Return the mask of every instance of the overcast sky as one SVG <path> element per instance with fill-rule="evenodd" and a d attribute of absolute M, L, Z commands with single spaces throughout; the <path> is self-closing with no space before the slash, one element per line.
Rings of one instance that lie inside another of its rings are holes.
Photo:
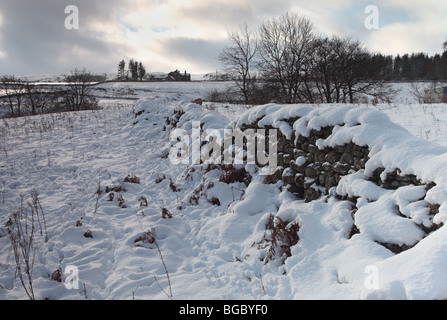
<path fill-rule="evenodd" d="M 122 59 L 128 61 L 131 57 L 144 63 L 150 71 L 168 72 L 177 69 L 195 74 L 212 72 L 221 67 L 216 58 L 227 43 L 227 32 L 244 22 L 256 28 L 263 20 L 289 11 L 299 13 L 308 17 L 320 31 L 329 35 L 351 36 L 361 41 L 368 49 L 386 54 L 425 52 L 431 55 L 442 52 L 442 44 L 447 38 L 447 1 L 442 0 L 254 0 L 49 0 L 0 0 L 0 74 L 28 75 L 58 73 L 67 73 L 76 67 L 84 67 L 93 72 L 115 72 L 118 62 Z M 374 4 L 379 10 L 379 30 L 367 29 L 364 23 L 368 16 L 364 8 Z M 65 21 L 69 14 L 64 13 L 67 5 L 75 5 L 79 10 L 79 29 L 66 29 Z"/>

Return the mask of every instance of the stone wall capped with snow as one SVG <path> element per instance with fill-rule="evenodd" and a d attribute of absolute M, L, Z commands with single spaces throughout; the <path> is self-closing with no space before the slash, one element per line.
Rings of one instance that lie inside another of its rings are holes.
<path fill-rule="evenodd" d="M 443 225 L 447 220 L 447 147 L 415 137 L 405 129 L 392 122 L 385 113 L 353 105 L 281 105 L 271 104 L 247 108 L 236 106 L 213 105 L 211 109 L 206 102 L 201 106 L 185 101 L 169 101 L 151 99 L 139 101 L 135 106 L 129 135 L 140 144 L 156 139 L 160 147 L 157 155 L 163 172 L 164 189 L 178 207 L 170 211 L 174 217 L 182 217 L 181 224 L 194 220 L 199 226 L 192 236 L 206 250 L 206 259 L 211 261 L 209 251 L 224 252 L 227 263 L 222 270 L 238 270 L 238 274 L 263 270 L 264 283 L 285 283 L 292 298 L 347 296 L 359 298 L 416 298 L 443 299 L 446 295 L 446 278 L 443 272 L 447 265 L 447 229 Z M 216 160 L 211 166 L 205 162 L 195 163 L 198 157 L 173 165 L 168 156 L 186 154 L 184 146 L 210 154 L 207 133 L 209 128 L 209 133 L 246 132 L 247 144 L 241 148 L 234 136 L 234 147 L 220 146 L 223 163 Z M 277 148 L 266 148 L 268 163 L 264 162 L 262 154 L 256 164 L 251 161 L 232 167 L 225 159 L 225 154 L 245 155 L 252 159 L 253 149 L 252 131 L 262 139 L 264 131 Z M 374 289 L 364 286 L 372 268 L 380 273 L 380 281 Z M 216 265 L 221 267 L 223 259 L 219 258 Z M 270 161 L 273 152 L 277 161 Z M 200 135 L 200 144 L 195 140 Z"/>
<path fill-rule="evenodd" d="M 396 253 L 414 245 L 432 231 L 442 226 L 445 220 L 446 207 L 442 197 L 444 181 L 442 177 L 446 172 L 441 159 L 447 160 L 445 148 L 414 137 L 403 128 L 391 122 L 385 114 L 365 108 L 349 106 L 333 106 L 315 107 L 294 105 L 290 106 L 269 105 L 254 108 L 239 119 L 231 123 L 229 127 L 245 129 L 278 129 L 278 167 L 274 175 L 266 178 L 266 183 L 276 183 L 281 180 L 289 191 L 308 202 L 330 196 L 353 202 L 353 224 L 350 236 L 360 232 L 369 233 L 374 240 L 385 245 Z M 395 224 L 394 230 L 402 231 L 402 239 L 396 243 L 392 234 L 384 224 Z"/>
<path fill-rule="evenodd" d="M 307 201 L 313 201 L 324 195 L 328 195 L 331 188 L 336 187 L 344 176 L 360 170 L 365 170 L 365 166 L 369 158 L 369 146 L 360 146 L 352 142 L 339 146 L 318 148 L 315 141 L 328 138 L 332 133 L 334 126 L 330 126 L 317 130 L 311 130 L 309 137 L 293 135 L 289 140 L 280 130 L 277 146 L 278 158 L 278 168 L 274 175 L 265 180 L 269 183 L 275 183 L 281 179 L 293 194 Z M 401 174 L 401 170 L 397 169 L 382 176 L 386 169 L 378 167 L 368 179 L 384 189 L 395 190 L 402 186 L 415 185 L 424 185 L 428 188 L 433 187 L 432 183 L 423 183 L 413 174 L 406 175 Z M 257 123 L 249 125 L 244 125 L 244 129 L 254 129 L 258 127 Z M 273 129 L 273 126 L 266 126 L 265 129 Z M 294 118 L 289 124 L 293 126 Z M 351 198 L 344 194 L 343 198 Z"/>
<path fill-rule="evenodd" d="M 306 202 L 326 201 L 330 198 L 352 202 L 352 228 L 349 236 L 360 233 L 396 252 L 400 252 L 412 247 L 433 231 L 439 229 L 447 219 L 447 148 L 432 142 L 419 139 L 400 126 L 392 122 L 385 113 L 367 108 L 349 105 L 326 105 L 322 106 L 300 105 L 283 105 L 271 104 L 253 107 L 232 121 L 225 122 L 221 115 L 209 111 L 195 112 L 198 106 L 191 104 L 178 106 L 167 126 L 191 129 L 190 121 L 200 121 L 202 129 L 212 128 L 239 129 L 243 131 L 249 129 L 277 129 L 277 166 L 274 174 L 264 177 L 264 184 L 280 184 L 298 198 Z"/>
<path fill-rule="evenodd" d="M 321 150 L 315 145 L 316 140 L 326 138 L 333 132 L 330 126 L 318 131 L 312 130 L 309 137 L 301 136 L 297 138 L 288 139 L 281 133 L 279 133 L 278 147 L 278 169 L 274 176 L 266 181 L 273 183 L 281 179 L 287 187 L 289 185 L 289 190 L 300 198 L 310 201 L 318 199 L 323 195 L 328 195 L 331 188 L 336 187 L 340 181 L 342 177 L 353 171 L 357 171 L 363 169 L 368 158 L 369 150 L 367 147 L 362 147 L 352 143 L 332 148 L 325 148 Z"/>

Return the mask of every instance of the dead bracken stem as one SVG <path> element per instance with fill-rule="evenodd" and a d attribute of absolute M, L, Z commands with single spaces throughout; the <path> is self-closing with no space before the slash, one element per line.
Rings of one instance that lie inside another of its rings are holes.
<path fill-rule="evenodd" d="M 154 242 L 158 250 L 163 266 L 164 267 L 167 278 L 169 290 L 169 294 L 168 294 L 163 290 L 159 284 L 155 275 L 154 276 L 155 279 L 157 283 L 165 294 L 169 297 L 168 298 L 172 300 L 173 298 L 172 289 L 169 274 L 165 263 L 159 246 L 156 240 Z"/>
<path fill-rule="evenodd" d="M 93 212 L 94 216 L 97 212 L 97 210 L 99 206 L 99 198 L 102 193 L 101 188 L 101 181 L 98 182 L 98 187 L 95 193 L 97 196 L 95 205 L 94 214 Z"/>
<path fill-rule="evenodd" d="M 157 284 L 160 288 L 166 295 L 169 299 L 173 300 L 173 295 L 172 290 L 169 273 L 166 266 L 162 253 L 157 241 L 156 242 L 156 237 L 155 228 L 150 228 L 149 230 L 145 232 L 139 237 L 134 241 L 135 243 L 141 241 L 144 243 L 156 244 L 155 245 L 157 248 L 160 258 L 164 268 L 168 283 L 169 293 L 168 293 L 161 287 L 155 274 L 153 275 L 155 280 Z M 139 219 L 137 215 L 138 221 Z M 140 225 L 142 227 L 141 222 Z"/>
<path fill-rule="evenodd" d="M 40 228 L 40 234 L 43 235 L 42 230 L 42 228 L 39 216 L 39 208 L 42 215 L 43 223 L 44 221 L 45 237 L 45 242 L 48 242 L 48 235 L 47 230 L 45 217 L 41 204 L 39 200 L 37 191 L 34 188 L 31 192 L 32 201 L 29 205 L 33 213 L 35 213 L 37 217 Z"/>

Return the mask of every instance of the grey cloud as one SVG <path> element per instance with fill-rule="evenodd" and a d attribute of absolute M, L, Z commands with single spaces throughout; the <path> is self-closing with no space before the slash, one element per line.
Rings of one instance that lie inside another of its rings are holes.
<path fill-rule="evenodd" d="M 119 51 L 127 48 L 118 48 L 113 44 L 101 39 L 101 33 L 95 32 L 91 25 L 97 21 L 113 21 L 116 11 L 121 5 L 119 1 L 96 1 L 74 0 L 67 1 L 47 0 L 32 1 L 14 0 L 3 0 L 0 4 L 0 13 L 2 20 L 0 27 L 0 51 L 6 53 L 6 57 L 1 61 L 0 74 L 23 74 L 67 72 L 75 67 L 86 67 L 93 71 L 102 70 L 106 71 L 113 70 L 116 59 L 119 55 Z M 79 8 L 80 30 L 67 30 L 63 24 L 67 16 L 64 11 L 65 7 L 70 4 L 75 5 Z M 81 52 L 82 54 L 71 54 L 75 52 Z"/>
<path fill-rule="evenodd" d="M 226 28 L 231 28 L 244 22 L 255 25 L 258 24 L 267 17 L 271 17 L 273 15 L 281 14 L 287 11 L 294 2 L 291 0 L 279 0 L 273 1 L 269 0 L 241 1 L 218 0 L 216 1 L 203 1 L 200 6 L 182 8 L 178 14 L 182 16 L 185 19 L 189 19 L 193 21 L 199 21 L 208 26 L 216 25 L 220 25 Z"/>

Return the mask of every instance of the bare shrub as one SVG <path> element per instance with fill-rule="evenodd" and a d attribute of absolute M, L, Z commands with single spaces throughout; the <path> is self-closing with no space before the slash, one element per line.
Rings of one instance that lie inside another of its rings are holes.
<path fill-rule="evenodd" d="M 193 190 L 193 194 L 190 198 L 189 200 L 190 204 L 194 205 L 198 205 L 199 204 L 199 200 L 201 196 L 202 196 L 204 192 L 203 191 L 204 186 L 202 183 L 199 187 Z"/>
<path fill-rule="evenodd" d="M 214 89 L 210 91 L 209 91 L 206 96 L 206 100 L 210 102 L 225 102 L 227 101 L 225 93 L 217 90 L 218 89 Z"/>
<path fill-rule="evenodd" d="M 50 279 L 53 281 L 62 282 L 62 279 L 63 273 L 61 268 L 59 268 L 53 272 Z"/>
<path fill-rule="evenodd" d="M 132 176 L 128 175 L 124 180 L 124 182 L 138 184 L 140 184 L 140 178 L 134 175 L 135 176 Z"/>
<path fill-rule="evenodd" d="M 113 191 L 118 193 L 121 192 L 126 192 L 127 190 L 124 185 L 124 183 L 121 183 L 115 186 L 107 186 L 105 190 L 106 193 L 112 192 Z"/>
<path fill-rule="evenodd" d="M 31 193 L 31 202 L 28 204 L 30 212 L 26 210 L 23 204 L 23 195 L 21 195 L 21 204 L 19 209 L 13 213 L 6 224 L 7 231 L 10 239 L 14 255 L 16 266 L 16 274 L 19 278 L 22 286 L 30 300 L 35 300 L 35 297 L 33 285 L 33 271 L 37 247 L 34 243 L 36 235 L 37 228 L 39 228 L 41 237 L 43 233 L 42 223 L 40 221 L 39 210 L 44 220 L 43 211 L 39 201 L 37 192 L 34 189 Z M 48 235 L 46 231 L 46 224 L 44 219 L 45 237 L 45 241 L 48 241 Z"/>
<path fill-rule="evenodd" d="M 99 206 L 99 198 L 102 193 L 101 186 L 100 187 L 100 182 L 98 182 L 98 187 L 96 192 L 94 193 L 97 195 L 96 200 L 94 212 L 95 215 Z"/>
<path fill-rule="evenodd" d="M 31 300 L 35 300 L 33 285 L 33 278 L 32 273 L 34 265 L 36 246 L 33 245 L 34 235 L 34 225 L 32 225 L 30 229 L 32 231 L 28 234 L 28 219 L 24 219 L 24 223 L 22 219 L 23 212 L 19 211 L 13 214 L 13 218 L 8 221 L 8 231 L 14 254 L 16 265 L 16 272 L 27 295 Z"/>
<path fill-rule="evenodd" d="M 121 193 L 119 193 L 117 198 L 119 207 L 124 208 L 126 208 L 126 205 L 124 203 L 125 201 Z"/>
<path fill-rule="evenodd" d="M 136 246 L 140 246 L 142 245 L 138 244 L 140 242 L 144 244 L 151 244 L 155 243 L 155 232 L 152 228 L 144 232 L 138 237 L 133 241 L 138 245 Z"/>
<path fill-rule="evenodd" d="M 220 182 L 223 182 L 229 184 L 237 182 L 247 183 L 250 179 L 250 177 L 247 171 L 243 167 L 239 169 L 236 168 L 232 165 L 223 165 L 222 168 L 223 172 L 219 179 Z"/>
<path fill-rule="evenodd" d="M 198 105 L 202 105 L 203 103 L 203 99 L 199 98 L 195 99 L 190 102 L 197 104 Z"/>
<path fill-rule="evenodd" d="M 155 183 L 157 184 L 161 183 L 165 178 L 166 180 L 166 176 L 164 174 L 163 176 L 159 176 L 155 179 Z"/>
<path fill-rule="evenodd" d="M 49 241 L 48 240 L 48 234 L 46 224 L 45 217 L 41 204 L 39 200 L 37 191 L 34 188 L 31 192 L 31 200 L 28 204 L 32 212 L 32 215 L 37 217 L 38 223 L 39 223 L 40 235 L 43 236 L 43 231 L 45 231 L 45 242 Z M 44 229 L 43 230 L 42 225 L 40 219 L 39 212 L 40 211 L 44 225 Z"/>
<path fill-rule="evenodd" d="M 108 194 L 109 198 L 108 201 L 112 202 L 114 199 L 114 195 L 116 195 L 112 192 Z"/>
<path fill-rule="evenodd" d="M 171 178 L 170 181 L 169 188 L 174 192 L 178 192 L 182 190 L 176 186 L 173 182 Z"/>
<path fill-rule="evenodd" d="M 93 232 L 91 230 L 87 230 L 84 234 L 84 237 L 87 238 L 93 238 Z"/>
<path fill-rule="evenodd" d="M 148 202 L 146 197 L 144 196 L 140 196 L 139 199 L 140 203 L 140 207 L 143 206 L 147 207 L 148 206 Z"/>
<path fill-rule="evenodd" d="M 162 208 L 162 218 L 165 219 L 171 219 L 173 217 L 171 213 L 170 213 L 168 209 L 164 208 Z"/>
<path fill-rule="evenodd" d="M 211 200 L 207 200 L 212 204 L 218 206 L 220 206 L 221 205 L 220 200 L 216 197 L 212 197 Z"/>
<path fill-rule="evenodd" d="M 425 94 L 424 85 L 419 83 L 416 83 L 412 82 L 409 89 L 408 89 L 411 95 L 421 104 L 425 103 L 429 103 L 431 102 L 427 100 Z"/>
<path fill-rule="evenodd" d="M 288 223 L 282 220 L 280 217 L 270 214 L 265 226 L 265 232 L 262 240 L 257 243 L 259 249 L 263 249 L 268 248 L 267 254 L 263 260 L 265 264 L 279 257 L 282 259 L 283 264 L 287 258 L 291 256 L 291 247 L 297 244 L 299 240 L 298 232 L 300 227 L 298 222 Z"/>

